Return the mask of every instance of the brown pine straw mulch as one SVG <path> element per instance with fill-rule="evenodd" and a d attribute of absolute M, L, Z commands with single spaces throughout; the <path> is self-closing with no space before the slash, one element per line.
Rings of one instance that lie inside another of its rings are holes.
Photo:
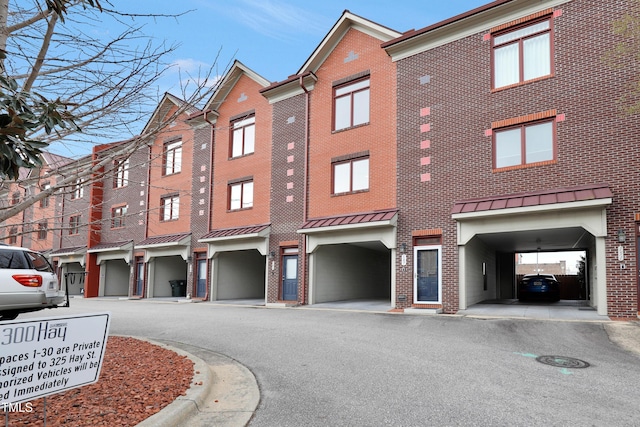
<path fill-rule="evenodd" d="M 114 427 L 133 426 L 156 413 L 182 395 L 186 394 L 194 375 L 193 362 L 187 357 L 148 342 L 127 337 L 111 336 L 108 340 L 100 376 L 97 383 L 74 389 L 46 397 L 46 427 L 71 426 L 97 426 Z M 43 399 L 31 400 L 32 412 L 9 412 L 9 426 L 43 426 Z M 0 426 L 4 426 L 5 414 L 0 410 Z M 25 401 L 21 409 L 28 409 Z"/>

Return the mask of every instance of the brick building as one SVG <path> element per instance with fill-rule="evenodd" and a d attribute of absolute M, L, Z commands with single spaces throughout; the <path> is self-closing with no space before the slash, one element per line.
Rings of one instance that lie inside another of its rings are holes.
<path fill-rule="evenodd" d="M 108 178 L 82 198 L 62 197 L 60 217 L 68 222 L 75 212 L 88 212 L 78 235 L 62 235 L 53 253 L 67 268 L 88 271 L 88 295 L 169 296 L 168 279 L 184 280 L 187 296 L 209 300 L 256 299 L 268 305 L 296 305 L 355 299 L 376 299 L 397 310 L 453 313 L 484 300 L 515 298 L 516 252 L 585 250 L 588 304 L 611 318 L 635 318 L 638 313 L 638 244 L 640 233 L 640 185 L 637 181 L 640 158 L 637 116 L 622 111 L 621 102 L 640 73 L 635 62 L 614 69 L 601 59 L 620 39 L 613 33 L 612 24 L 631 8 L 631 0 L 613 0 L 605 6 L 596 0 L 499 0 L 422 29 L 400 33 L 345 11 L 298 71 L 281 82 L 269 82 L 237 60 L 202 111 L 190 110 L 129 159 L 127 177 L 121 160 L 115 158 Z M 181 101 L 167 94 L 148 126 L 175 110 Z M 94 152 L 93 160 L 110 154 L 111 145 Z"/>
<path fill-rule="evenodd" d="M 600 313 L 615 317 L 634 317 L 638 307 L 637 261 L 635 247 L 640 191 L 633 177 L 637 175 L 640 159 L 635 137 L 638 133 L 638 118 L 622 112 L 618 103 L 638 74 L 637 63 L 613 70 L 596 57 L 613 48 L 617 39 L 610 26 L 631 6 L 627 1 L 613 1 L 603 8 L 600 1 L 498 1 L 418 31 L 410 32 L 384 45 L 398 67 L 398 188 L 406 183 L 413 189 L 399 192 L 399 241 L 413 248 L 409 263 L 414 274 L 398 274 L 397 292 L 414 297 L 401 306 L 424 305 L 452 313 L 485 299 L 513 297 L 513 254 L 518 251 L 576 249 L 586 249 L 591 301 Z M 421 296 L 423 282 L 426 290 Z"/>

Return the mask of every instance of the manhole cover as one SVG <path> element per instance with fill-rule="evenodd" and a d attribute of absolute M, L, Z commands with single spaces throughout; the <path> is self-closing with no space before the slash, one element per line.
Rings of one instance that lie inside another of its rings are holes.
<path fill-rule="evenodd" d="M 575 358 L 560 356 L 547 355 L 543 356 L 539 356 L 535 359 L 541 363 L 557 367 L 566 368 L 586 368 L 590 366 L 589 362 L 583 361 Z"/>

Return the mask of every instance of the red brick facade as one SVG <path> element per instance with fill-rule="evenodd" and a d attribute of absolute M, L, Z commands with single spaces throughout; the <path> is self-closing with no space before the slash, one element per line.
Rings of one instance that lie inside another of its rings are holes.
<path fill-rule="evenodd" d="M 550 77 L 496 91 L 491 91 L 491 44 L 484 31 L 398 61 L 398 184 L 398 204 L 400 211 L 398 228 L 399 242 L 410 242 L 411 232 L 416 229 L 439 227 L 443 229 L 443 286 L 445 311 L 452 313 L 458 310 L 458 257 L 456 239 L 456 221 L 451 219 L 451 206 L 455 201 L 494 195 L 536 191 L 603 182 L 610 185 L 615 200 L 607 210 L 607 300 L 610 317 L 634 317 L 637 311 L 636 257 L 630 256 L 623 271 L 618 267 L 616 234 L 618 229 L 624 229 L 627 236 L 633 236 L 633 215 L 640 206 L 640 188 L 635 180 L 640 159 L 635 137 L 639 130 L 637 118 L 621 111 L 620 100 L 638 74 L 638 65 L 630 63 L 622 69 L 610 69 L 597 57 L 612 48 L 617 39 L 612 33 L 612 22 L 626 10 L 627 2 L 617 1 L 605 8 L 597 1 L 571 1 L 553 9 L 554 71 Z M 555 162 L 510 170 L 492 170 L 492 138 L 485 135 L 495 122 L 549 111 L 556 110 L 557 156 Z M 411 275 L 398 273 L 398 293 L 412 293 Z M 633 240 L 628 238 L 625 247 L 630 253 L 634 253 Z M 430 173 L 430 180 L 422 182 L 419 178 L 424 173 Z M 432 161 L 426 166 L 419 162 L 427 155 Z M 420 127 L 426 123 L 431 128 L 426 132 Z M 426 108 L 430 109 L 428 116 L 420 113 Z M 427 149 L 420 142 L 429 140 Z"/>
<path fill-rule="evenodd" d="M 628 93 L 640 74 L 636 60 L 613 66 L 603 59 L 621 38 L 613 33 L 612 24 L 633 6 L 631 0 L 598 1 L 594 0 L 545 0 L 538 2 L 501 0 L 423 29 L 402 34 L 345 12 L 297 74 L 273 85 L 237 61 L 202 113 L 183 116 L 131 157 L 130 183 L 126 188 L 114 189 L 109 176 L 93 194 L 103 194 L 101 225 L 96 242 L 143 241 L 173 235 L 185 247 L 184 264 L 188 294 L 195 296 L 199 278 L 193 261 L 207 259 L 207 293 L 200 298 L 225 295 L 224 283 L 234 282 L 228 267 L 246 261 L 249 281 L 254 280 L 253 291 L 263 289 L 265 303 L 308 304 L 319 291 L 325 299 L 351 295 L 335 289 L 318 289 L 335 280 L 381 283 L 368 297 L 389 296 L 390 309 L 420 308 L 454 313 L 482 297 L 499 297 L 501 262 L 514 259 L 514 252 L 552 249 L 557 217 L 557 233 L 579 233 L 572 245 L 562 241 L 563 249 L 584 249 L 590 258 L 591 304 L 612 318 L 636 318 L 638 311 L 638 241 L 640 237 L 639 130 L 637 115 L 623 111 Z M 543 21 L 549 23 L 550 72 L 525 81 L 495 87 L 493 43 L 500 35 Z M 552 128 L 551 156 L 536 162 L 499 165 L 496 135 L 536 123 Z M 335 131 L 335 88 L 369 79 L 368 122 Z M 456 206 L 472 206 L 476 200 L 518 199 L 594 187 L 605 188 L 607 196 L 565 203 L 514 206 L 513 210 L 473 208 L 466 212 L 455 211 Z M 416 247 L 436 247 L 441 261 L 437 301 L 417 300 Z M 334 194 L 334 164 L 368 157 L 367 189 Z M 239 156 L 230 155 L 234 122 L 255 117 L 255 150 Z M 297 253 L 297 301 L 284 298 L 282 256 Z M 67 222 L 69 215 L 89 212 L 89 194 L 72 201 L 69 194 L 60 197 L 56 214 Z M 230 209 L 230 185 L 253 182 L 253 206 L 240 209 Z M 163 145 L 182 140 L 181 172 L 164 174 Z M 174 220 L 161 220 L 161 198 L 175 194 L 180 196 L 180 216 Z M 87 246 L 87 235 L 61 234 L 54 243 L 54 249 Z M 129 206 L 125 227 L 113 229 L 109 223 L 112 207 Z M 367 222 L 360 214 L 382 213 L 385 220 Z M 506 228 L 483 228 L 483 222 L 499 225 L 502 218 Z M 130 296 L 137 293 L 132 275 L 129 288 Z M 132 250 L 138 257 L 146 254 L 144 247 Z M 601 225 L 582 222 L 581 214 Z M 178 104 L 157 114 L 171 114 Z M 478 284 L 482 274 L 490 284 Z M 463 234 L 473 228 L 473 237 Z"/>

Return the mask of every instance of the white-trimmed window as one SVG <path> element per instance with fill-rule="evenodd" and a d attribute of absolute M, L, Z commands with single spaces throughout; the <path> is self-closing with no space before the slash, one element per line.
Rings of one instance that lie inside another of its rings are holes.
<path fill-rule="evenodd" d="M 253 193 L 254 185 L 251 180 L 235 183 L 229 185 L 229 210 L 236 210 L 252 208 L 253 206 Z"/>
<path fill-rule="evenodd" d="M 182 154 L 182 140 L 177 140 L 179 141 L 174 141 L 164 144 L 163 159 L 163 175 L 169 175 L 181 172 Z"/>
<path fill-rule="evenodd" d="M 84 187 L 83 182 L 81 179 L 77 179 L 71 195 L 71 199 L 79 199 L 83 198 L 84 192 Z"/>
<path fill-rule="evenodd" d="M 49 198 L 48 196 L 40 200 L 40 208 L 47 208 L 49 205 Z M 49 183 L 42 185 L 42 191 L 45 191 L 50 189 L 50 185 Z"/>
<path fill-rule="evenodd" d="M 413 302 L 417 304 L 442 304 L 442 245 L 426 245 L 424 246 L 414 246 L 414 294 Z"/>
<path fill-rule="evenodd" d="M 342 194 L 368 190 L 369 188 L 369 157 L 360 157 L 343 161 L 337 161 L 332 164 L 333 170 L 333 194 Z"/>
<path fill-rule="evenodd" d="M 551 20 L 546 19 L 511 31 L 493 34 L 492 40 L 493 46 L 493 88 L 499 88 L 516 84 L 552 74 L 552 43 Z"/>
<path fill-rule="evenodd" d="M 161 215 L 160 219 L 163 221 L 177 220 L 179 217 L 179 206 L 180 204 L 179 199 L 179 195 L 169 195 L 161 198 Z"/>
<path fill-rule="evenodd" d="M 37 236 L 38 240 L 45 240 L 47 239 L 48 231 L 48 223 L 45 221 L 38 224 L 38 231 Z"/>
<path fill-rule="evenodd" d="M 129 160 L 128 158 L 124 160 L 116 160 L 115 163 L 114 186 L 114 188 L 119 188 L 124 187 L 128 185 L 129 165 Z"/>
<path fill-rule="evenodd" d="M 540 122 L 526 123 L 510 128 L 494 130 L 494 168 L 498 169 L 506 167 L 531 164 L 555 160 L 555 122 L 551 120 Z"/>
<path fill-rule="evenodd" d="M 255 115 L 247 118 L 233 122 L 232 125 L 232 137 L 230 158 L 238 157 L 253 153 L 255 149 Z"/>
<path fill-rule="evenodd" d="M 338 86 L 334 88 L 334 130 L 339 130 L 364 124 L 369 123 L 370 101 L 370 78 Z"/>
<path fill-rule="evenodd" d="M 75 235 L 79 234 L 79 230 L 80 224 L 81 215 L 74 215 L 69 217 L 69 235 Z"/>
<path fill-rule="evenodd" d="M 125 220 L 127 212 L 127 205 L 123 206 L 120 206 L 112 208 L 111 213 L 111 228 L 120 228 L 125 226 Z"/>

